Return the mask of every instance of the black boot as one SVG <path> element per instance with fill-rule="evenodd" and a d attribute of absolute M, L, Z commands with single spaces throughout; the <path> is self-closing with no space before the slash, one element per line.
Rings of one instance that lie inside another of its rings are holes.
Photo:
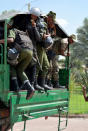
<path fill-rule="evenodd" d="M 59 82 L 57 81 L 53 81 L 53 87 L 55 88 L 59 88 Z"/>
<path fill-rule="evenodd" d="M 33 96 L 35 91 L 33 87 L 30 83 L 29 80 L 25 80 L 27 81 L 24 81 L 24 86 L 26 90 L 27 88 L 27 94 L 26 98 L 28 101 L 31 97 L 32 99 L 32 95 Z"/>
<path fill-rule="evenodd" d="M 45 78 L 41 78 L 40 81 L 40 86 L 41 86 L 46 90 L 51 90 L 54 89 L 46 84 L 45 83 Z"/>
<path fill-rule="evenodd" d="M 17 77 L 12 77 L 11 80 L 12 89 L 10 90 L 17 92 L 19 92 L 19 87 L 17 79 Z"/>
<path fill-rule="evenodd" d="M 37 82 L 36 73 L 36 65 L 33 65 L 30 69 L 32 70 L 28 73 L 30 73 L 30 82 L 33 87 L 37 90 L 44 90 L 44 88 L 40 87 Z"/>
<path fill-rule="evenodd" d="M 59 82 L 57 81 L 52 82 L 54 83 L 53 86 L 55 88 L 65 88 L 65 86 L 63 86 L 59 85 Z"/>
<path fill-rule="evenodd" d="M 38 79 L 35 79 L 34 86 L 34 87 L 36 90 L 40 90 L 44 91 L 44 87 L 43 89 L 42 87 L 38 85 L 37 80 Z"/>
<path fill-rule="evenodd" d="M 53 87 L 52 83 L 50 79 L 47 79 L 47 82 L 46 82 L 48 86 Z"/>

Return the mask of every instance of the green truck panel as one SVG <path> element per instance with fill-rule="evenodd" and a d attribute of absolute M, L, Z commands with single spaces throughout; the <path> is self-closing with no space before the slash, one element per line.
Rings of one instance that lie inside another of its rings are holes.
<path fill-rule="evenodd" d="M 16 96 L 18 95 L 12 95 L 11 98 L 11 105 L 12 109 L 10 110 L 12 110 L 11 115 L 11 119 L 13 122 L 14 123 L 19 121 L 23 121 L 25 117 L 27 119 L 25 120 L 32 119 L 44 116 L 50 115 L 57 114 L 60 107 L 68 107 L 68 100 L 69 94 L 67 90 L 66 89 L 64 90 L 56 90 L 48 91 L 44 93 L 42 93 L 36 92 L 34 96 L 29 100 L 27 102 L 26 97 L 26 95 L 25 94 L 18 97 Z"/>

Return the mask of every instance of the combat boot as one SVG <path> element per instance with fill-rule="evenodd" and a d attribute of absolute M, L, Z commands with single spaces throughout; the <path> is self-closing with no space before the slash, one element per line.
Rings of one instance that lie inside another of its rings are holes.
<path fill-rule="evenodd" d="M 50 79 L 47 79 L 46 82 L 48 86 L 53 87 L 52 83 Z"/>
<path fill-rule="evenodd" d="M 31 84 L 30 84 L 29 80 L 25 80 L 24 83 L 24 85 L 22 85 L 26 88 L 24 89 L 27 89 L 27 94 L 26 98 L 28 101 L 31 97 L 32 99 L 32 97 L 34 94 L 35 90 Z"/>
<path fill-rule="evenodd" d="M 42 88 L 42 87 L 38 85 L 37 80 L 38 79 L 35 79 L 34 86 L 35 89 L 38 90 L 43 90 L 44 92 L 44 88 Z"/>
<path fill-rule="evenodd" d="M 19 87 L 17 79 L 17 77 L 12 77 L 11 79 L 11 83 L 12 89 L 10 90 L 17 92 L 19 92 Z"/>
<path fill-rule="evenodd" d="M 59 85 L 59 82 L 57 81 L 52 82 L 54 83 L 53 86 L 55 88 L 65 88 L 65 86 L 63 86 Z"/>
<path fill-rule="evenodd" d="M 38 84 L 36 76 L 36 65 L 35 65 L 31 67 L 31 73 L 30 80 L 31 84 L 35 89 L 41 91 L 39 90 L 43 90 L 45 89 L 38 85 Z"/>
<path fill-rule="evenodd" d="M 53 87 L 55 88 L 59 88 L 59 82 L 57 81 L 53 81 Z"/>
<path fill-rule="evenodd" d="M 40 81 L 40 86 L 44 88 L 46 90 L 52 90 L 54 88 L 52 87 L 51 87 L 46 84 L 45 83 L 45 78 L 41 78 Z"/>

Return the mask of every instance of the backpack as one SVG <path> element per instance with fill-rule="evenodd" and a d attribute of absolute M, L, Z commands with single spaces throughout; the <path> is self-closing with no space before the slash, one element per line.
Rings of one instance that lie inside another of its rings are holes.
<path fill-rule="evenodd" d="M 17 47 L 17 44 L 20 45 L 21 48 L 27 48 L 33 50 L 33 46 L 32 42 L 27 33 L 28 32 L 24 32 L 17 29 L 14 29 L 16 35 L 15 42 Z"/>

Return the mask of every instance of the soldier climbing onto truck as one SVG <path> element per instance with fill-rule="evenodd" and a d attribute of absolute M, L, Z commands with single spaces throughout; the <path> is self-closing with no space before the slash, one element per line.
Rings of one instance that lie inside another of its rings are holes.
<path fill-rule="evenodd" d="M 31 41 L 25 32 L 21 32 L 20 34 L 20 31 L 12 28 L 13 22 L 15 21 L 11 20 L 7 25 L 8 32 L 8 36 L 7 41 L 9 49 L 8 50 L 8 62 L 10 63 L 11 67 L 11 76 L 12 86 L 12 90 L 17 91 L 15 92 L 19 92 L 20 88 L 19 88 L 17 76 L 18 76 L 21 82 L 22 82 L 22 86 L 27 90 L 27 94 L 26 99 L 30 99 L 33 95 L 35 90 L 34 89 L 30 83 L 28 79 L 28 78 L 24 72 L 24 71 L 30 62 L 31 62 L 33 53 L 33 46 Z M 1 41 L 0 39 L 0 43 L 3 44 L 4 44 L 4 39 L 2 39 Z M 18 60 L 18 62 L 15 61 L 16 63 L 15 62 L 14 64 L 14 60 Z"/>

